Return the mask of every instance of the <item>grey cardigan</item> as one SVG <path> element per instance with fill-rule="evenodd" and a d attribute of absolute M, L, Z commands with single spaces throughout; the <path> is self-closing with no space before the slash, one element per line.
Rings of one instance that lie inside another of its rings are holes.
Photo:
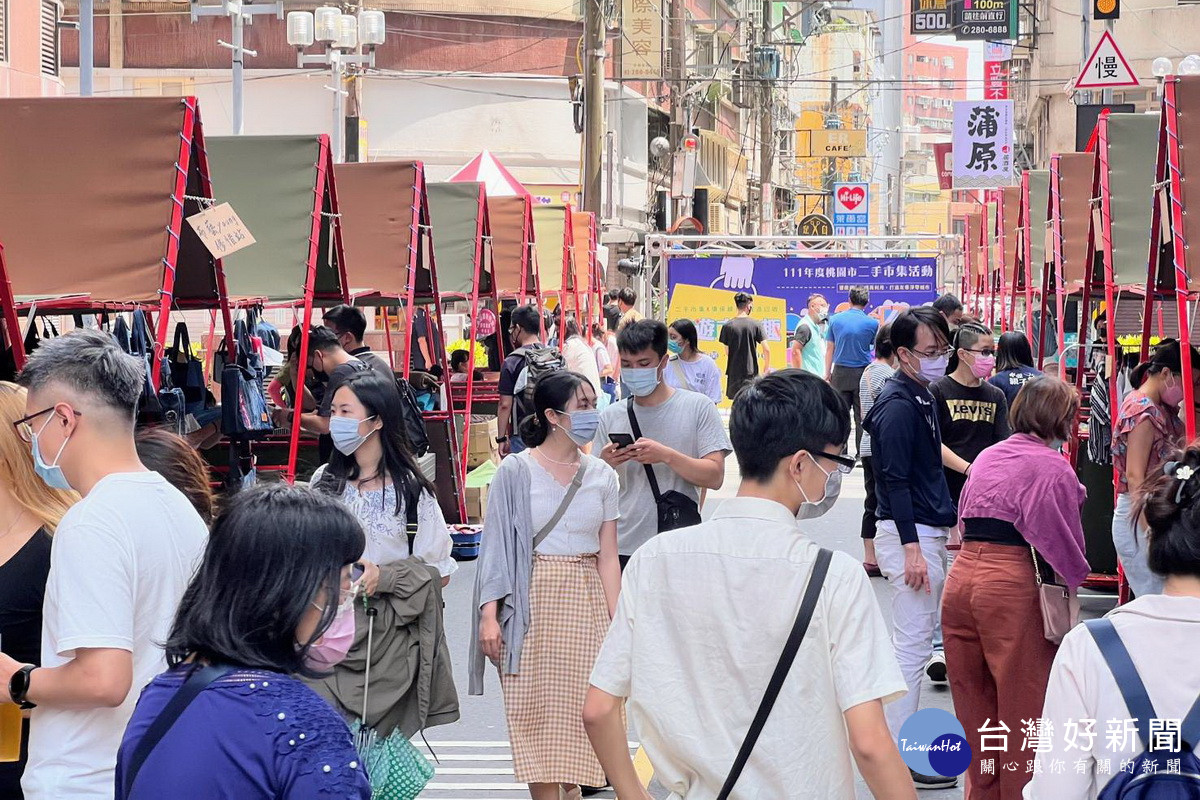
<path fill-rule="evenodd" d="M 533 527 L 531 513 L 531 476 L 523 458 L 508 457 L 501 464 L 491 482 L 476 576 L 473 609 L 473 630 L 470 638 L 469 695 L 483 695 L 485 658 L 479 644 L 478 634 L 482 605 L 498 600 L 498 617 L 505 646 L 505 658 L 502 668 L 505 674 L 517 674 L 524 638 L 530 622 L 530 587 L 533 559 Z"/>

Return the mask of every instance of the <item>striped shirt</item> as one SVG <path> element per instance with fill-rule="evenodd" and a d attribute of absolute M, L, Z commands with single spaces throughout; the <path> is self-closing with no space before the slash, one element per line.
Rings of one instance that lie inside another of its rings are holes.
<path fill-rule="evenodd" d="M 876 360 L 870 363 L 865 369 L 860 380 L 860 390 L 861 414 L 864 419 L 877 399 L 886 381 L 895 373 L 895 369 L 884 362 Z M 870 435 L 864 429 L 858 454 L 859 458 L 871 457 Z"/>

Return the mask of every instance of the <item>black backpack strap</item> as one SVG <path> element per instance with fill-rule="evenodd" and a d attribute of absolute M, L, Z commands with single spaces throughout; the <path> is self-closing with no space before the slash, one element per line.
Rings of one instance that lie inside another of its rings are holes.
<path fill-rule="evenodd" d="M 1200 698 L 1198 698 L 1189 711 L 1181 724 L 1181 738 L 1187 749 L 1195 754 L 1200 747 Z"/>
<path fill-rule="evenodd" d="M 644 468 L 656 503 L 661 502 L 661 493 L 652 465 L 644 464 Z M 633 435 L 635 440 L 643 437 L 635 415 L 633 400 L 629 399 L 627 401 L 627 409 Z"/>
<path fill-rule="evenodd" d="M 127 772 L 124 777 L 123 796 L 129 797 L 137 776 L 149 755 L 186 709 L 204 689 L 220 678 L 234 670 L 231 666 L 208 666 L 195 670 L 170 700 L 148 728 L 132 754 Z"/>
<path fill-rule="evenodd" d="M 816 605 L 832 559 L 832 552 L 822 547 L 818 553 L 794 624 L 758 709 L 717 799 L 726 800 L 730 795 L 752 752 L 784 683 L 805 636 L 815 610 Z"/>
<path fill-rule="evenodd" d="M 1138 730 L 1144 745 L 1148 749 L 1151 742 L 1149 721 L 1158 718 L 1143 683 L 1126 647 L 1108 617 L 1084 622 L 1104 657 L 1121 693 L 1129 712 L 1137 721 Z"/>

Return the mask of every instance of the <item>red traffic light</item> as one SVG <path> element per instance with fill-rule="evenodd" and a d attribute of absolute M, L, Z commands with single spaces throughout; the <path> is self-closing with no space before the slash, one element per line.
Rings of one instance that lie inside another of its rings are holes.
<path fill-rule="evenodd" d="M 687 135 L 682 138 L 681 144 L 683 151 L 698 151 L 700 143 L 698 137 L 691 135 Z"/>

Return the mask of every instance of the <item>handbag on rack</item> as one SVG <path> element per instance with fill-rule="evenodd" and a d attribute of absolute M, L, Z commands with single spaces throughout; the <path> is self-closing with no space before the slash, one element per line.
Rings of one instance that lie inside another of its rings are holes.
<path fill-rule="evenodd" d="M 1044 579 L 1036 549 L 1031 546 L 1036 582 L 1045 638 L 1056 645 L 1061 643 L 1064 636 L 1080 621 L 1080 605 L 1076 591 L 1059 582 L 1061 578 L 1055 573 L 1051 580 Z"/>
<path fill-rule="evenodd" d="M 700 524 L 702 520 L 698 503 L 683 493 L 673 490 L 661 493 L 652 465 L 643 464 L 656 503 L 657 515 L 657 529 L 660 533 Z M 635 440 L 643 437 L 634 412 L 633 401 L 629 399 L 627 409 L 633 435 Z"/>
<path fill-rule="evenodd" d="M 165 353 L 169 365 L 173 385 L 182 391 L 187 404 L 205 402 L 207 394 L 203 363 L 193 355 L 187 325 L 182 321 L 176 324 L 172 347 L 167 349 Z"/>
<path fill-rule="evenodd" d="M 221 375 L 222 397 L 222 429 L 224 434 L 232 439 L 247 439 L 264 438 L 273 432 L 274 427 L 267 405 L 263 384 L 262 361 L 254 350 L 246 322 L 240 319 L 235 325 L 234 334 L 237 353 L 236 363 L 224 363 Z"/>
<path fill-rule="evenodd" d="M 138 405 L 138 419 L 144 423 L 164 425 L 180 436 L 185 433 L 186 406 L 183 392 L 172 385 L 170 367 L 166 358 L 160 358 L 160 386 L 156 391 L 152 379 L 152 369 L 154 354 L 154 342 L 150 334 L 144 311 L 137 309 L 132 314 L 132 324 L 129 330 L 130 353 L 141 360 L 144 365 L 143 392 Z M 118 323 L 123 323 L 123 318 L 118 318 Z"/>
<path fill-rule="evenodd" d="M 759 706 L 716 800 L 728 800 L 748 760 L 767 721 L 805 636 L 813 615 L 832 557 L 832 551 L 820 547 L 813 567 L 795 621 Z"/>

